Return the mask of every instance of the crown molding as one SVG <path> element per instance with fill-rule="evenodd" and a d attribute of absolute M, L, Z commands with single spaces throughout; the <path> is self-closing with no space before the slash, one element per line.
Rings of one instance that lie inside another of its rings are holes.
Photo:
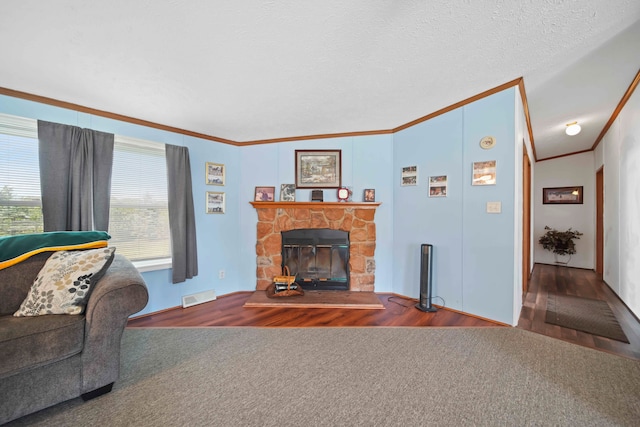
<path fill-rule="evenodd" d="M 613 123 L 617 118 L 626 103 L 633 93 L 640 82 L 640 69 L 636 75 L 629 87 L 628 87 L 613 113 L 606 124 L 594 143 L 591 148 L 591 150 L 595 150 L 596 148 L 602 140 L 604 136 L 608 131 Z"/>
<path fill-rule="evenodd" d="M 68 102 L 42 96 L 6 88 L 0 86 L 0 95 L 4 95 L 36 102 L 94 115 L 125 122 L 157 129 L 213 141 L 239 146 L 243 144 L 231 140 L 208 135 L 144 120 L 92 108 Z"/>
<path fill-rule="evenodd" d="M 535 161 L 535 148 L 533 144 L 533 138 L 524 88 L 523 77 L 515 79 L 443 108 L 432 113 L 391 129 L 324 134 L 298 136 L 256 140 L 241 142 L 200 133 L 135 118 L 64 101 L 6 88 L 0 87 L 0 95 L 5 95 L 81 112 L 112 119 L 171 132 L 236 146 L 241 146 L 320 139 L 391 134 L 395 133 L 456 109 L 514 86 L 518 86 L 522 97 L 529 134 L 531 140 Z"/>

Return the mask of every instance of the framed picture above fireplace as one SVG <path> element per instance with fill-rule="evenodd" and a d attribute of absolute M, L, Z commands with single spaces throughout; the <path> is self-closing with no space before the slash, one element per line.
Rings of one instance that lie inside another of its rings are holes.
<path fill-rule="evenodd" d="M 295 150 L 295 182 L 296 188 L 306 188 L 310 189 L 319 188 L 337 188 L 341 187 L 341 150 Z"/>

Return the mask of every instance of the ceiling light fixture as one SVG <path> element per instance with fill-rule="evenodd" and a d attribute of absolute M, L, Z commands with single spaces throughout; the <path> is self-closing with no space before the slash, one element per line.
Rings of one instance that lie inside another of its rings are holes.
<path fill-rule="evenodd" d="M 566 125 L 566 130 L 565 130 L 567 135 L 572 136 L 576 135 L 581 131 L 581 127 L 582 126 L 578 125 L 577 121 L 573 121 L 575 122 L 569 123 Z"/>

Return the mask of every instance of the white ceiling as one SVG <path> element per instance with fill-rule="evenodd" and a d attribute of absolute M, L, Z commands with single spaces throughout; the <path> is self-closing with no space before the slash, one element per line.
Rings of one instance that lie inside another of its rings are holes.
<path fill-rule="evenodd" d="M 590 149 L 640 68 L 640 0 L 426 1 L 325 0 L 319 1 L 217 0 L 3 0 L 0 4 L 0 87 L 21 91 L 238 142 L 311 135 L 391 129 L 522 76 L 526 91 L 538 159 Z M 571 139 L 563 134 L 566 123 L 575 120 L 584 126 L 581 134 Z"/>

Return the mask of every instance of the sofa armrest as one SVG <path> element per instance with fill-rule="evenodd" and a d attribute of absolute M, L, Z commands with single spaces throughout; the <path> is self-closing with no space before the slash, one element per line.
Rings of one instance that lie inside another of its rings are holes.
<path fill-rule="evenodd" d="M 90 296 L 86 309 L 85 341 L 82 353 L 83 375 L 82 393 L 86 393 L 114 382 L 118 377 L 119 373 L 121 337 L 129 316 L 143 309 L 148 301 L 148 293 L 146 285 L 140 274 L 130 261 L 122 255 L 117 254 L 105 274 L 96 284 Z"/>

